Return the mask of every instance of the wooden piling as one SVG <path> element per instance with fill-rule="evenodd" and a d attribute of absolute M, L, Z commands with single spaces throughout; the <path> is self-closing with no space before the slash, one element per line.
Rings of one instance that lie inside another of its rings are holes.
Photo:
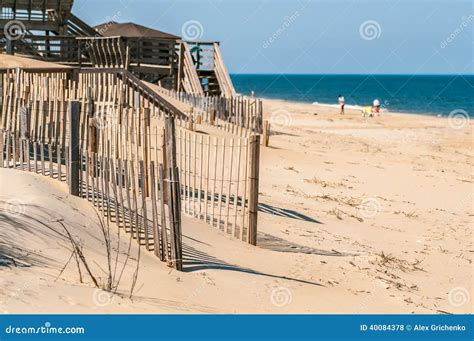
<path fill-rule="evenodd" d="M 257 231 L 258 209 L 259 176 L 260 142 L 260 135 L 254 135 L 250 137 L 249 150 L 250 159 L 249 160 L 249 170 L 250 172 L 248 182 L 249 180 L 249 206 L 248 210 L 249 214 L 248 220 L 247 243 L 253 245 L 257 245 Z"/>
<path fill-rule="evenodd" d="M 266 119 L 263 123 L 263 134 L 262 138 L 263 146 L 267 147 L 269 146 L 270 130 L 270 124 Z"/>

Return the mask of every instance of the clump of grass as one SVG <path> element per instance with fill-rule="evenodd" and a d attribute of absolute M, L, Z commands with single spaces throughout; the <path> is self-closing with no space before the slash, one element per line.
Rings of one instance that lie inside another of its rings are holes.
<path fill-rule="evenodd" d="M 358 207 L 361 205 L 362 201 L 362 199 L 361 198 L 349 197 L 344 197 L 339 199 L 341 203 L 351 207 Z"/>
<path fill-rule="evenodd" d="M 342 220 L 344 216 L 355 219 L 360 222 L 361 222 L 365 221 L 361 218 L 352 214 L 345 212 L 336 207 L 326 213 L 330 214 L 328 215 L 333 215 L 337 217 L 337 219 Z"/>
<path fill-rule="evenodd" d="M 346 184 L 345 184 L 342 182 L 331 182 L 323 180 L 321 178 L 314 176 L 313 178 L 309 179 L 305 179 L 303 180 L 307 183 L 310 183 L 322 186 L 323 188 L 330 187 L 328 188 L 333 188 L 342 187 L 347 188 Z"/>
<path fill-rule="evenodd" d="M 329 213 L 327 214 L 334 215 L 340 220 L 343 220 L 343 214 L 345 213 L 337 208 L 335 208 L 333 209 L 327 212 Z"/>
<path fill-rule="evenodd" d="M 416 218 L 419 216 L 416 213 L 416 211 L 407 212 L 403 211 L 395 211 L 394 213 L 398 215 L 401 214 L 403 214 L 405 217 L 410 218 Z"/>
<path fill-rule="evenodd" d="M 416 211 L 411 211 L 413 212 L 404 213 L 407 218 L 414 218 L 418 217 L 418 214 L 417 216 Z"/>
<path fill-rule="evenodd" d="M 297 190 L 293 187 L 289 185 L 287 185 L 285 189 L 286 191 L 286 192 L 294 194 L 297 194 Z"/>
<path fill-rule="evenodd" d="M 417 270 L 424 271 L 419 265 L 421 264 L 422 260 L 415 260 L 415 262 L 411 263 L 405 260 L 398 259 L 390 254 L 386 254 L 382 251 L 381 253 L 377 255 L 377 261 L 378 265 L 385 267 L 399 269 L 404 272 L 412 272 Z"/>
<path fill-rule="evenodd" d="M 321 199 L 329 201 L 337 202 L 337 203 L 352 207 L 358 207 L 362 204 L 362 199 L 353 197 L 338 196 L 334 196 L 330 194 L 327 194 L 323 193 L 322 195 L 310 196 L 306 195 L 306 197 L 314 199 Z"/>
<path fill-rule="evenodd" d="M 330 183 L 323 180 L 322 180 L 316 176 L 311 179 L 304 179 L 305 182 L 308 183 L 316 184 L 322 186 L 323 188 L 328 187 L 332 187 Z"/>
<path fill-rule="evenodd" d="M 118 272 L 118 267 L 120 248 L 120 236 L 118 236 L 117 246 L 115 256 L 113 252 L 109 221 L 106 224 L 97 211 L 95 211 L 99 223 L 99 227 L 104 239 L 105 251 L 107 258 L 107 269 L 103 270 L 100 265 L 94 262 L 106 275 L 106 280 L 104 280 L 93 273 L 89 264 L 83 252 L 83 247 L 73 236 L 65 224 L 61 221 L 57 221 L 62 227 L 66 233 L 65 237 L 68 239 L 72 247 L 72 254 L 68 261 L 61 270 L 59 277 L 63 272 L 72 258 L 75 259 L 81 284 L 83 281 L 83 277 L 81 269 L 81 265 L 89 276 L 96 288 L 115 294 L 117 293 L 125 268 L 130 257 L 132 238 L 132 234 L 130 234 L 128 245 L 128 249 L 125 255 L 126 258 L 123 266 L 120 272 Z M 140 261 L 141 248 L 139 246 L 138 251 L 138 256 L 136 262 L 136 267 L 133 275 L 133 279 L 130 290 L 130 298 L 132 297 L 137 280 Z"/>
<path fill-rule="evenodd" d="M 389 254 L 386 254 L 382 251 L 380 255 L 378 255 L 380 258 L 379 264 L 385 266 L 389 265 L 398 261 L 395 257 Z"/>
<path fill-rule="evenodd" d="M 364 219 L 355 215 L 351 214 L 347 215 L 351 218 L 353 218 L 360 222 L 364 222 Z"/>
<path fill-rule="evenodd" d="M 299 171 L 294 168 L 296 167 L 292 166 L 288 166 L 290 167 L 285 167 L 285 170 L 294 171 L 292 172 L 299 173 Z"/>

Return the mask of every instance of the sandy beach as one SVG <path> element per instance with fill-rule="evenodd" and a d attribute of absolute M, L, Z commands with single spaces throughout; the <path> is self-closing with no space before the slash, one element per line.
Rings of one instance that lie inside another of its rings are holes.
<path fill-rule="evenodd" d="M 307 104 L 270 100 L 264 100 L 265 118 L 272 123 L 270 147 L 262 148 L 258 247 L 254 247 L 232 239 L 204 224 L 183 215 L 184 254 L 189 264 L 182 273 L 172 270 L 144 250 L 138 257 L 138 247 L 133 242 L 127 259 L 128 235 L 120 235 L 116 226 L 110 226 L 115 252 L 119 244 L 118 268 L 124 268 L 118 292 L 115 296 L 95 288 L 86 273 L 79 275 L 62 222 L 81 245 L 92 271 L 102 283 L 106 278 L 107 257 L 102 234 L 93 206 L 86 201 L 68 195 L 66 185 L 45 177 L 15 170 L 0 169 L 0 222 L 1 226 L 0 312 L 7 313 L 362 313 L 472 313 L 473 247 L 473 122 L 453 122 L 445 118 L 418 115 L 385 113 L 378 117 L 364 118 L 359 111 L 347 110 L 344 116 L 338 115 L 338 109 Z M 133 297 L 129 298 L 138 259 L 140 264 Z"/>

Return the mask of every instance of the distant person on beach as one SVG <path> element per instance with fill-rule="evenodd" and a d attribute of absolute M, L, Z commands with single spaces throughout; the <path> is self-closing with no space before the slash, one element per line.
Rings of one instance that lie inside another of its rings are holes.
<path fill-rule="evenodd" d="M 340 106 L 340 114 L 342 115 L 344 114 L 345 100 L 344 96 L 343 96 L 340 94 L 338 98 L 338 102 Z"/>
<path fill-rule="evenodd" d="M 365 106 L 364 108 L 363 106 L 362 112 L 362 116 L 365 117 L 367 116 L 372 117 L 373 115 L 373 107 L 371 106 Z"/>
<path fill-rule="evenodd" d="M 376 98 L 373 102 L 373 106 L 366 106 L 362 108 L 363 117 L 370 116 L 368 117 L 372 117 L 379 114 L 380 112 L 381 105 L 379 100 L 377 99 Z"/>
<path fill-rule="evenodd" d="M 380 101 L 377 99 L 376 98 L 373 102 L 373 112 L 377 114 L 381 113 L 380 112 L 380 106 L 381 108 Z"/>

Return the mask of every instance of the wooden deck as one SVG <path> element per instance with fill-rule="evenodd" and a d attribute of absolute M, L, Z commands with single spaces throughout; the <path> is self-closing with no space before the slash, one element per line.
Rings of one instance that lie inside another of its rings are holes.
<path fill-rule="evenodd" d="M 177 36 L 133 23 L 122 24 L 114 23 L 115 36 L 102 31 L 100 26 L 94 29 L 71 12 L 74 2 L 70 0 L 1 0 L 0 5 L 0 53 L 17 54 L 44 61 L 80 67 L 115 68 L 123 68 L 133 73 L 141 79 L 181 92 L 196 95 L 221 96 L 229 98 L 236 97 L 236 93 L 223 58 L 218 42 L 186 42 Z"/>

